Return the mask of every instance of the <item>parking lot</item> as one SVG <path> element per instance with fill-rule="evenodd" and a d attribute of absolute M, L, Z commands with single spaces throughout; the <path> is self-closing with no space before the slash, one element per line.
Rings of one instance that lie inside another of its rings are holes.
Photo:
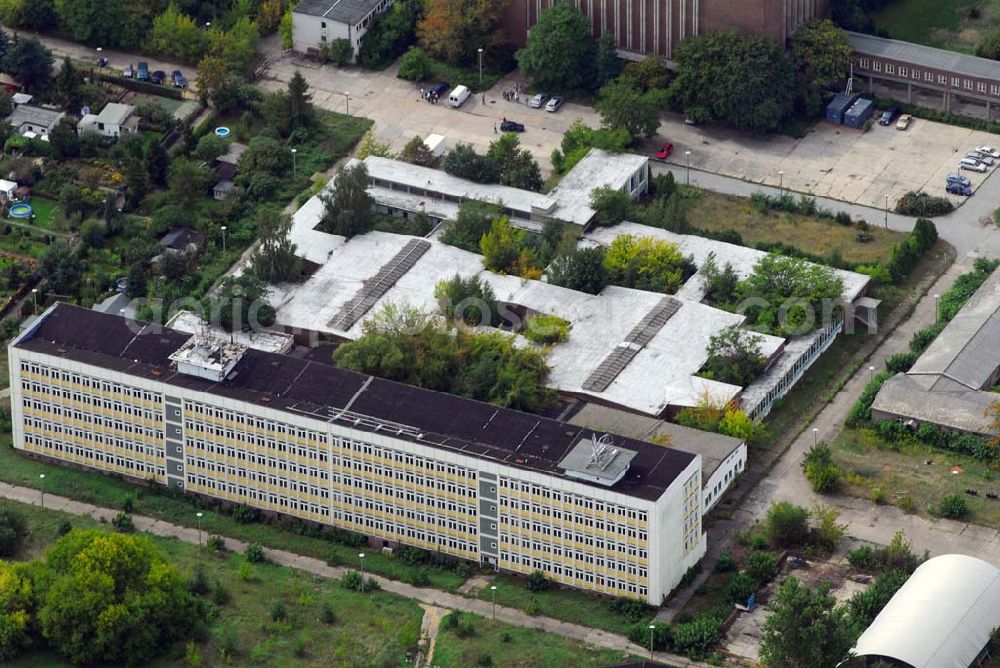
<path fill-rule="evenodd" d="M 525 132 L 520 135 L 521 143 L 533 153 L 544 175 L 551 171 L 550 157 L 553 149 L 558 148 L 564 133 L 578 117 L 593 128 L 600 124 L 599 115 L 588 107 L 567 102 L 557 113 L 528 108 L 523 94 L 520 104 L 504 100 L 503 89 L 514 89 L 514 80 L 503 80 L 487 93 L 485 106 L 480 95 L 473 94 L 460 109 L 451 108 L 444 97 L 434 106 L 421 98 L 418 84 L 397 78 L 395 65 L 381 72 L 353 69 L 339 69 L 329 65 L 323 66 L 307 60 L 286 58 L 273 64 L 261 86 L 269 90 L 284 89 L 294 70 L 298 68 L 311 87 L 313 102 L 322 108 L 343 113 L 348 110 L 348 92 L 350 113 L 363 115 L 374 120 L 376 138 L 399 150 L 415 135 L 423 137 L 435 133 L 445 136 L 450 149 L 460 142 L 470 144 L 483 152 L 496 137 L 495 133 L 504 117 L 525 124 Z"/>
<path fill-rule="evenodd" d="M 793 190 L 879 208 L 885 207 L 885 194 L 890 196 L 890 206 L 907 191 L 922 189 L 934 195 L 948 196 L 957 204 L 961 198 L 944 192 L 947 174 L 958 172 L 958 163 L 967 151 L 981 145 L 1000 146 L 997 135 L 914 118 L 906 131 L 874 124 L 868 133 L 819 121 L 803 139 L 777 135 L 754 137 L 716 126 L 688 126 L 673 117 L 660 127 L 660 135 L 647 143 L 652 148 L 667 139 L 676 145 L 671 161 L 684 166 L 687 159 L 684 151 L 691 150 L 690 167 L 735 177 L 752 182 L 780 185 Z M 963 172 L 976 189 L 989 173 Z"/>

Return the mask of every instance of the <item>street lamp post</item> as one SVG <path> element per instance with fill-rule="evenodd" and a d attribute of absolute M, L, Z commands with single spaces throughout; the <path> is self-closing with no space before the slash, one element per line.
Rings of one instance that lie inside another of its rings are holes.
<path fill-rule="evenodd" d="M 650 638 L 649 644 L 650 654 L 651 661 L 653 657 L 653 636 L 655 628 L 655 624 L 649 624 Z"/>
<path fill-rule="evenodd" d="M 814 444 L 814 446 L 818 445 L 818 433 L 819 429 L 817 428 L 813 428 Z"/>
<path fill-rule="evenodd" d="M 482 76 L 483 66 L 482 62 L 483 54 L 483 48 L 479 46 L 478 50 L 479 68 L 479 82 L 480 88 L 482 85 Z"/>
<path fill-rule="evenodd" d="M 958 477 L 960 472 L 957 467 L 956 468 L 952 468 L 951 472 L 954 480 L 954 493 L 957 497 L 958 493 Z"/>
<path fill-rule="evenodd" d="M 293 178 L 297 178 L 297 161 L 296 159 L 297 149 L 292 147 L 291 152 L 293 160 Z"/>
<path fill-rule="evenodd" d="M 779 195 L 783 195 L 783 171 L 779 170 Z"/>
<path fill-rule="evenodd" d="M 37 311 L 37 295 L 38 289 L 36 288 L 32 288 L 32 290 L 33 314 Z"/>
<path fill-rule="evenodd" d="M 365 587 L 365 568 L 364 563 L 365 553 L 359 553 L 359 557 L 361 569 L 361 592 L 364 593 Z"/>
<path fill-rule="evenodd" d="M 885 207 L 884 211 L 885 219 L 885 228 L 888 229 L 888 214 L 889 198 L 889 194 L 885 194 Z"/>
<path fill-rule="evenodd" d="M 222 238 L 222 247 L 224 256 L 226 252 L 226 234 L 227 226 L 221 226 Z"/>
<path fill-rule="evenodd" d="M 690 159 L 691 153 L 690 149 L 685 151 L 686 161 L 686 184 L 690 186 Z"/>
<path fill-rule="evenodd" d="M 44 485 L 45 473 L 39 474 L 40 484 L 40 507 L 44 509 Z"/>
<path fill-rule="evenodd" d="M 497 588 L 496 585 L 491 585 L 490 590 L 491 588 L 492 604 L 492 618 L 494 622 L 496 618 L 495 615 L 496 596 L 496 592 Z"/>
<path fill-rule="evenodd" d="M 940 317 L 939 314 L 939 294 L 934 294 L 935 321 L 937 323 Z"/>
<path fill-rule="evenodd" d="M 196 515 L 198 522 L 198 544 L 200 548 L 202 544 L 202 522 L 203 512 L 197 512 Z"/>
<path fill-rule="evenodd" d="M 875 368 L 874 366 L 870 366 L 868 367 L 870 374 L 870 382 L 873 382 L 873 379 Z"/>

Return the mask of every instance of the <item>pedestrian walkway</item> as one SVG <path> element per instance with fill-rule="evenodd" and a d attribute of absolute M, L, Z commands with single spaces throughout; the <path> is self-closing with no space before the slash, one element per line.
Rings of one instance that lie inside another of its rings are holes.
<path fill-rule="evenodd" d="M 425 604 L 451 610 L 459 610 L 490 619 L 495 608 L 495 619 L 505 623 L 526 628 L 532 628 L 589 644 L 642 656 L 650 654 L 648 648 L 638 647 L 622 635 L 541 616 L 532 616 L 520 610 L 499 605 L 493 606 L 491 601 L 468 598 L 434 589 L 418 587 L 376 575 L 372 576 L 383 590 Z M 41 505 L 49 509 L 109 522 L 121 511 L 80 502 L 64 497 L 21 486 L 0 483 L 0 497 L 31 505 Z M 271 562 L 330 579 L 339 579 L 350 569 L 343 567 L 332 567 L 320 560 L 283 550 L 264 548 L 265 555 Z M 199 529 L 170 523 L 141 515 L 132 515 L 136 530 L 164 537 L 172 537 L 191 544 L 199 544 L 205 537 Z M 662 652 L 655 652 L 654 659 L 666 665 L 681 668 L 708 668 L 707 664 L 691 661 L 686 658 Z M 227 549 L 240 553 L 245 551 L 246 543 L 236 539 L 225 537 Z"/>

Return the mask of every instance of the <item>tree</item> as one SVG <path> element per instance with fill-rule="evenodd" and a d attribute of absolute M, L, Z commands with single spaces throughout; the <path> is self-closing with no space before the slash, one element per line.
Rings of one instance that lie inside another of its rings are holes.
<path fill-rule="evenodd" d="M 70 110 L 75 113 L 80 109 L 81 103 L 80 87 L 83 83 L 83 77 L 68 57 L 63 59 L 61 69 L 53 81 L 52 94 L 55 101 L 61 106 Z"/>
<path fill-rule="evenodd" d="M 600 247 L 574 249 L 569 252 L 558 255 L 552 262 L 548 271 L 548 279 L 551 284 L 591 294 L 599 294 L 607 284 L 608 280 L 606 271 L 604 267 L 604 250 Z"/>
<path fill-rule="evenodd" d="M 506 0 L 425 0 L 423 16 L 418 22 L 416 31 L 421 44 L 432 56 L 456 65 L 476 63 L 479 47 L 487 54 L 499 52 L 505 38 L 500 27 L 506 4 Z"/>
<path fill-rule="evenodd" d="M 416 24 L 423 8 L 423 0 L 397 0 L 385 11 L 377 14 L 370 24 L 359 49 L 358 60 L 363 66 L 375 69 L 388 64 L 406 51 L 416 40 Z"/>
<path fill-rule="evenodd" d="M 994 31 L 989 33 L 985 36 L 977 47 L 976 51 L 976 55 L 980 57 L 995 60 L 1000 60 L 1000 31 Z"/>
<path fill-rule="evenodd" d="M 621 79 L 635 89 L 645 92 L 656 89 L 665 90 L 669 88 L 672 78 L 672 74 L 665 64 L 664 60 L 651 54 L 641 61 L 627 63 L 622 70 Z"/>
<path fill-rule="evenodd" d="M 596 107 L 601 115 L 603 126 L 610 129 L 624 128 L 634 137 L 643 136 L 648 138 L 653 136 L 659 128 L 661 112 L 666 104 L 666 92 L 659 89 L 652 89 L 644 93 L 621 80 L 617 80 L 608 84 L 601 89 L 599 99 Z"/>
<path fill-rule="evenodd" d="M 708 303 L 714 305 L 725 305 L 730 303 L 735 297 L 739 280 L 738 276 L 731 263 L 727 262 L 723 268 L 719 269 L 714 252 L 710 252 L 700 269 L 704 294 L 704 300 Z"/>
<path fill-rule="evenodd" d="M 458 247 L 473 252 L 480 252 L 480 239 L 490 228 L 493 221 L 502 215 L 502 206 L 474 199 L 464 199 L 459 205 L 457 217 L 453 220 L 449 220 L 445 223 L 440 239 L 443 243 Z"/>
<path fill-rule="evenodd" d="M 836 600 L 830 593 L 831 585 L 824 581 L 813 590 L 793 576 L 789 576 L 782 584 L 769 604 L 772 615 L 764 622 L 759 653 L 760 660 L 763 664 L 780 668 L 826 668 L 834 666 L 847 657 L 856 637 L 857 632 L 851 623 L 845 608 L 836 604 Z"/>
<path fill-rule="evenodd" d="M 122 8 L 120 3 L 107 2 L 106 0 L 55 0 L 55 6 L 61 28 L 72 40 L 92 46 L 104 45 L 109 46 L 118 45 L 121 34 L 122 20 Z"/>
<path fill-rule="evenodd" d="M 160 275 L 168 282 L 174 284 L 180 284 L 189 273 L 190 265 L 187 255 L 183 253 L 169 252 L 163 252 L 158 262 L 158 267 Z"/>
<path fill-rule="evenodd" d="M 288 83 L 288 97 L 289 119 L 293 130 L 300 127 L 308 127 L 312 125 L 314 116 L 308 84 L 297 69 Z"/>
<path fill-rule="evenodd" d="M 490 230 L 483 235 L 480 241 L 480 247 L 483 257 L 484 268 L 503 274 L 509 274 L 540 279 L 541 271 L 536 265 L 534 251 L 525 231 L 511 226 L 505 216 L 492 221 Z"/>
<path fill-rule="evenodd" d="M 420 82 L 430 79 L 432 75 L 431 61 L 425 51 L 417 47 L 412 47 L 400 59 L 398 71 L 398 76 L 403 79 Z"/>
<path fill-rule="evenodd" d="M 721 330 L 710 337 L 706 352 L 708 357 L 703 368 L 705 374 L 717 381 L 742 386 L 748 385 L 763 372 L 767 359 L 760 353 L 763 337 L 744 330 L 735 324 Z"/>
<path fill-rule="evenodd" d="M 35 605 L 35 589 L 27 565 L 0 560 L 0 661 L 9 662 L 22 652 L 30 648 L 33 643 L 32 634 L 32 625 L 34 621 Z"/>
<path fill-rule="evenodd" d="M 751 275 L 738 284 L 737 297 L 748 304 L 744 310 L 749 322 L 759 330 L 770 330 L 782 335 L 794 335 L 811 331 L 822 325 L 823 316 L 832 304 L 838 304 L 843 292 L 843 280 L 828 267 L 811 263 L 806 260 L 773 254 L 768 254 L 757 262 Z"/>
<path fill-rule="evenodd" d="M 8 117 L 12 112 L 14 107 L 13 103 L 13 99 L 10 93 L 5 90 L 7 89 L 0 89 L 0 117 Z M 0 57 L 0 62 L 2 62 L 2 57 Z"/>
<path fill-rule="evenodd" d="M 212 133 L 208 133 L 199 139 L 195 152 L 195 157 L 204 162 L 210 163 L 227 152 L 229 144 L 227 140 Z"/>
<path fill-rule="evenodd" d="M 835 491 L 839 484 L 841 472 L 838 466 L 834 463 L 831 448 L 825 443 L 817 443 L 809 449 L 803 460 L 802 467 L 806 478 L 810 481 L 813 491 L 823 494 Z"/>
<path fill-rule="evenodd" d="M 285 214 L 275 215 L 267 210 L 259 210 L 255 217 L 257 232 L 260 243 L 257 251 L 251 259 L 251 266 L 255 276 L 268 283 L 276 283 L 292 280 L 298 276 L 302 268 L 302 261 L 296 254 L 296 247 L 289 237 L 292 224 L 291 217 Z"/>
<path fill-rule="evenodd" d="M 415 136 L 407 143 L 399 154 L 398 159 L 413 164 L 423 166 L 432 166 L 436 159 L 420 136 Z"/>
<path fill-rule="evenodd" d="M 148 282 L 148 273 L 145 261 L 136 261 L 130 267 L 127 277 L 126 292 L 127 296 L 134 299 L 147 296 Z"/>
<path fill-rule="evenodd" d="M 83 263 L 73 249 L 66 244 L 59 242 L 50 245 L 42 259 L 40 267 L 42 273 L 45 277 L 47 285 L 51 292 L 61 295 L 68 295 L 72 293 L 83 273 Z"/>
<path fill-rule="evenodd" d="M 809 510 L 784 501 L 771 504 L 765 522 L 765 530 L 772 545 L 783 548 L 794 548 L 807 544 L 809 537 Z"/>
<path fill-rule="evenodd" d="M 619 189 L 607 187 L 599 187 L 591 191 L 590 200 L 590 205 L 596 212 L 596 218 L 599 225 L 615 225 L 625 221 L 632 217 L 634 213 L 634 204 L 629 194 Z"/>
<path fill-rule="evenodd" d="M 247 273 L 237 277 L 228 277 L 224 279 L 215 296 L 209 299 L 208 310 L 211 322 L 220 326 L 226 331 L 256 331 L 271 326 L 275 320 L 275 311 L 264 299 L 268 287 L 255 275 Z"/>
<path fill-rule="evenodd" d="M 617 48 L 613 34 L 609 32 L 603 32 L 597 40 L 594 61 L 594 71 L 593 75 L 594 87 L 600 88 L 615 79 L 622 71 L 624 63 L 618 55 Z"/>
<path fill-rule="evenodd" d="M 169 166 L 169 156 L 163 144 L 159 141 L 152 141 L 145 155 L 145 169 L 151 183 L 155 185 L 161 186 L 166 184 L 167 177 Z"/>
<path fill-rule="evenodd" d="M 260 135 L 251 139 L 239 162 L 240 171 L 245 175 L 255 172 L 262 172 L 270 174 L 278 174 L 287 169 L 291 164 L 291 155 L 289 149 L 272 137 Z"/>
<path fill-rule="evenodd" d="M 124 166 L 124 181 L 126 197 L 126 203 L 129 208 L 135 208 L 149 192 L 150 188 L 149 174 L 143 161 L 138 158 L 128 158 Z M 188 195 L 191 199 L 186 201 L 192 201 L 196 193 Z M 202 189 L 207 188 L 207 179 Z"/>
<path fill-rule="evenodd" d="M 822 110 L 822 99 L 820 94 L 823 89 L 830 87 L 848 76 L 853 50 L 845 33 L 829 19 L 810 22 L 797 30 L 792 36 L 790 42 L 790 55 L 796 69 L 799 85 L 799 93 L 804 109 L 811 114 L 819 114 Z"/>
<path fill-rule="evenodd" d="M 388 158 L 393 158 L 394 155 L 389 144 L 378 142 L 375 138 L 374 131 L 374 127 L 370 127 L 363 135 L 359 144 L 357 159 L 362 160 L 370 156 L 374 156 Z"/>
<path fill-rule="evenodd" d="M 76 530 L 62 537 L 44 558 L 45 575 L 38 579 L 42 589 L 37 617 L 41 632 L 49 646 L 74 663 L 103 663 L 136 665 L 148 662 L 190 631 L 204 616 L 191 594 L 186 589 L 181 574 L 158 554 L 148 538 L 126 534 Z"/>
<path fill-rule="evenodd" d="M 211 171 L 194 161 L 182 158 L 176 158 L 171 162 L 168 172 L 168 184 L 172 195 L 178 203 L 188 207 L 193 206 L 198 197 L 204 194 L 211 185 L 212 176 Z"/>
<path fill-rule="evenodd" d="M 12 557 L 19 551 L 30 532 L 27 519 L 23 513 L 8 507 L 0 507 L 0 557 Z"/>
<path fill-rule="evenodd" d="M 55 7 L 54 0 L 33 0 L 30 2 L 25 1 L 23 5 L 24 19 L 24 26 L 35 31 L 46 32 L 51 30 L 57 26 L 57 17 Z"/>
<path fill-rule="evenodd" d="M 49 140 L 58 157 L 65 159 L 73 158 L 78 156 L 80 152 L 80 143 L 76 124 L 72 119 L 65 117 L 55 126 L 49 134 Z"/>
<path fill-rule="evenodd" d="M 518 136 L 513 133 L 504 133 L 501 137 L 490 144 L 486 157 L 498 166 L 500 177 L 500 182 L 505 185 L 525 190 L 541 191 L 542 181 L 539 166 L 529 151 L 521 147 Z"/>
<path fill-rule="evenodd" d="M 605 252 L 604 263 L 610 283 L 622 286 L 672 294 L 678 289 L 687 276 L 694 273 L 693 264 L 690 259 L 684 257 L 679 250 L 677 244 L 646 236 L 619 235 L 612 242 Z"/>
<path fill-rule="evenodd" d="M 197 63 L 197 83 L 199 96 L 204 100 L 210 99 L 218 106 L 217 96 L 230 80 L 231 75 L 227 64 L 220 56 L 205 56 Z"/>
<path fill-rule="evenodd" d="M 259 37 L 258 25 L 248 16 L 244 15 L 240 17 L 225 31 L 214 25 L 208 33 L 209 47 L 209 54 L 217 56 L 227 63 L 231 72 L 238 75 L 246 75 L 257 58 L 256 47 Z"/>
<path fill-rule="evenodd" d="M 371 231 L 374 221 L 372 210 L 373 201 L 367 190 L 369 183 L 368 171 L 362 162 L 352 167 L 341 167 L 338 171 L 331 193 L 320 195 L 325 208 L 325 213 L 319 228 L 334 234 L 342 235 L 349 239 L 353 236 Z"/>
<path fill-rule="evenodd" d="M 443 313 L 450 319 L 459 319 L 471 326 L 477 326 L 497 324 L 499 319 L 499 310 L 494 292 L 488 283 L 475 276 L 464 279 L 458 273 L 451 279 L 440 281 L 435 287 L 434 294 Z"/>
<path fill-rule="evenodd" d="M 689 114 L 704 115 L 709 120 L 717 120 L 736 128 L 760 133 L 778 130 L 793 111 L 795 98 L 795 81 L 794 70 L 781 45 L 772 38 L 744 34 L 731 29 L 688 38 L 680 43 L 675 53 L 676 77 L 670 87 L 672 103 Z"/>
<path fill-rule="evenodd" d="M 153 20 L 147 43 L 148 50 L 168 58 L 179 60 L 184 63 L 194 65 L 202 58 L 208 46 L 206 31 L 200 28 L 191 17 L 181 12 L 175 4 L 171 4 Z"/>
<path fill-rule="evenodd" d="M 445 172 L 450 175 L 479 183 L 500 183 L 500 170 L 498 165 L 488 157 L 477 153 L 469 144 L 459 143 L 446 156 L 442 166 Z"/>
<path fill-rule="evenodd" d="M 89 248 L 98 249 L 104 247 L 105 235 L 105 229 L 103 224 L 99 220 L 91 219 L 83 223 L 79 232 L 81 241 Z"/>
<path fill-rule="evenodd" d="M 41 44 L 37 38 L 21 38 L 9 46 L 0 66 L 6 72 L 15 78 L 28 90 L 33 92 L 44 89 L 48 85 L 53 63 L 53 58 L 51 52 Z"/>
<path fill-rule="evenodd" d="M 563 93 L 576 91 L 593 86 L 596 45 L 591 35 L 591 20 L 571 3 L 558 3 L 541 11 L 537 22 L 529 32 L 525 47 L 517 52 L 516 59 L 522 72 L 533 79 L 537 86 Z"/>

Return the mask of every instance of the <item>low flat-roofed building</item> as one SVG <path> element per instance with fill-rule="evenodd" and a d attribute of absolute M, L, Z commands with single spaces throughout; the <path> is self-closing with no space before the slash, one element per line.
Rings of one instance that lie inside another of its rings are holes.
<path fill-rule="evenodd" d="M 560 584 L 659 604 L 706 551 L 702 522 L 700 456 L 497 406 L 339 369 L 330 364 L 247 348 L 233 341 L 188 333 L 57 303 L 28 325 L 8 347 L 14 446 L 21 452 L 130 478 L 364 534 L 375 549 L 407 545 L 524 574 L 539 570 Z"/>
<path fill-rule="evenodd" d="M 362 336 L 366 319 L 387 304 L 404 304 L 429 312 L 439 310 L 433 291 L 438 282 L 458 275 L 464 278 L 477 276 L 490 285 L 499 301 L 519 313 L 557 315 L 572 324 L 568 339 L 554 346 L 549 353 L 550 385 L 562 392 L 656 416 L 673 409 L 694 406 L 706 396 L 723 403 L 739 398 L 741 387 L 697 376 L 707 357 L 706 348 L 711 337 L 727 326 L 742 324 L 744 317 L 697 302 L 641 290 L 609 286 L 596 296 L 538 281 L 484 271 L 479 255 L 429 239 L 373 231 L 346 241 L 341 236 L 325 243 L 328 250 L 322 265 L 304 284 L 274 286 L 268 297 L 281 325 L 352 340 Z M 762 353 L 769 358 L 780 352 L 784 339 L 763 335 Z"/>
<path fill-rule="evenodd" d="M 612 153 L 592 148 L 562 179 L 559 184 L 546 194 L 495 184 L 481 184 L 449 175 L 441 170 L 414 165 L 393 159 L 370 156 L 364 160 L 372 186 L 369 191 L 377 206 L 390 213 L 413 215 L 421 211 L 436 220 L 455 219 L 461 200 L 474 199 L 502 205 L 512 224 L 538 232 L 547 220 L 556 219 L 587 229 L 597 213 L 590 205 L 590 195 L 594 189 L 605 187 L 623 191 L 636 200 L 648 191 L 649 179 L 648 158 L 628 153 Z"/>
<path fill-rule="evenodd" d="M 747 458 L 747 444 L 739 439 L 721 434 L 697 430 L 674 423 L 588 402 L 568 419 L 570 423 L 593 430 L 610 432 L 676 449 L 700 456 L 702 460 L 703 512 L 708 513 L 721 499 L 727 489 L 745 469 Z"/>
<path fill-rule="evenodd" d="M 12 126 L 17 134 L 34 133 L 38 136 L 46 137 L 66 115 L 64 112 L 32 105 L 24 104 L 16 107 L 6 121 Z"/>
<path fill-rule="evenodd" d="M 292 35 L 293 49 L 299 53 L 312 54 L 330 47 L 336 39 L 346 39 L 352 44 L 354 57 L 358 53 L 362 39 L 375 15 L 391 7 L 392 0 L 301 0 L 292 9 Z"/>
<path fill-rule="evenodd" d="M 1000 271 L 994 271 L 905 374 L 898 374 L 886 381 L 873 402 L 871 415 L 876 419 L 897 419 L 916 424 L 928 423 L 951 430 L 992 436 L 995 432 L 986 413 L 987 407 L 1000 399 L 1000 395 L 989 390 L 1000 382 Z"/>
<path fill-rule="evenodd" d="M 140 118 L 135 115 L 135 106 L 121 103 L 107 103 L 99 114 L 88 114 L 82 117 L 77 126 L 77 132 L 81 135 L 86 132 L 95 132 L 106 138 L 116 138 L 125 133 L 133 134 L 138 132 Z"/>

